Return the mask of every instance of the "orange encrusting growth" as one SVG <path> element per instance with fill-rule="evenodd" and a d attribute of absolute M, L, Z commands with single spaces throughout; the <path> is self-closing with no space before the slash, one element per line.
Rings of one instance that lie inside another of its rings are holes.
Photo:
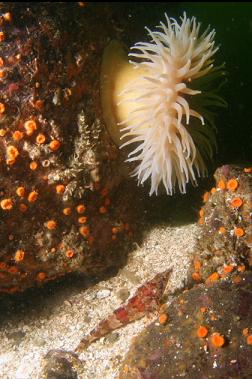
<path fill-rule="evenodd" d="M 0 114 L 3 114 L 5 111 L 5 105 L 2 103 L 0 103 Z"/>
<path fill-rule="evenodd" d="M 67 207 L 65 208 L 64 208 L 62 212 L 63 212 L 64 215 L 69 216 L 71 213 L 71 208 Z"/>
<path fill-rule="evenodd" d="M 10 12 L 5 12 L 7 13 L 3 14 L 3 17 L 6 22 L 11 22 L 13 18 L 12 14 Z"/>
<path fill-rule="evenodd" d="M 225 234 L 226 232 L 226 228 L 223 226 L 219 227 L 218 233 L 219 232 L 221 234 Z"/>
<path fill-rule="evenodd" d="M 66 253 L 66 257 L 68 258 L 72 258 L 74 255 L 74 251 L 72 250 L 67 250 Z"/>
<path fill-rule="evenodd" d="M 22 197 L 26 196 L 25 195 L 25 188 L 22 186 L 21 186 L 17 188 L 16 191 L 17 196 Z"/>
<path fill-rule="evenodd" d="M 26 134 L 29 136 L 31 136 L 37 128 L 37 125 L 35 121 L 31 119 L 31 120 L 26 121 L 24 125 L 25 131 L 26 129 Z"/>
<path fill-rule="evenodd" d="M 238 181 L 235 179 L 230 179 L 227 183 L 227 189 L 233 191 L 235 191 L 238 187 Z"/>
<path fill-rule="evenodd" d="M 225 341 L 224 337 L 218 333 L 213 333 L 211 337 L 211 341 L 214 346 L 220 348 L 218 347 L 222 347 L 224 345 Z"/>
<path fill-rule="evenodd" d="M 217 188 L 223 190 L 227 189 L 226 188 L 226 182 L 225 184 L 224 180 L 220 180 L 217 184 Z"/>
<path fill-rule="evenodd" d="M 220 277 L 221 276 L 217 273 L 219 272 L 215 272 L 213 273 L 206 279 L 206 283 L 216 282 Z"/>
<path fill-rule="evenodd" d="M 3 129 L 0 129 L 0 137 L 3 137 L 7 134 L 7 130 Z"/>
<path fill-rule="evenodd" d="M 88 237 L 90 233 L 89 230 L 88 226 L 83 226 L 79 228 L 79 230 L 80 234 L 84 236 L 84 237 Z"/>
<path fill-rule="evenodd" d="M 83 216 L 78 218 L 78 222 L 81 224 L 85 224 L 87 221 L 87 217 Z"/>
<path fill-rule="evenodd" d="M 202 264 L 199 260 L 195 260 L 194 263 L 194 267 L 195 271 L 200 271 L 200 270 L 202 266 Z"/>
<path fill-rule="evenodd" d="M 204 217 L 205 213 L 205 212 L 203 208 L 201 208 L 199 212 L 199 216 L 202 217 Z"/>
<path fill-rule="evenodd" d="M 38 196 L 38 192 L 37 191 L 33 191 L 29 193 L 28 198 L 27 197 L 28 202 L 35 202 L 37 200 Z"/>
<path fill-rule="evenodd" d="M 200 326 L 197 330 L 197 336 L 200 338 L 204 338 L 206 337 L 208 333 L 208 329 L 204 326 Z"/>
<path fill-rule="evenodd" d="M 243 336 L 247 337 L 249 334 L 249 328 L 244 328 L 242 331 Z"/>
<path fill-rule="evenodd" d="M 2 31 L 0 31 L 0 42 L 3 42 L 5 39 L 5 33 Z"/>
<path fill-rule="evenodd" d="M 231 201 L 231 206 L 235 208 L 240 208 L 243 204 L 243 200 L 241 198 L 237 197 L 235 199 L 234 197 Z"/>
<path fill-rule="evenodd" d="M 223 270 L 225 273 L 229 273 L 233 271 L 234 270 L 234 266 L 232 265 L 226 265 L 228 266 L 224 266 Z"/>
<path fill-rule="evenodd" d="M 11 145 L 7 147 L 7 155 L 8 159 L 12 159 L 14 160 L 18 157 L 19 153 L 18 149 L 15 146 Z"/>
<path fill-rule="evenodd" d="M 199 225 L 204 225 L 205 222 L 205 218 L 204 217 L 200 217 L 198 221 Z"/>
<path fill-rule="evenodd" d="M 246 268 L 245 265 L 240 265 L 237 267 L 237 271 L 240 272 L 244 272 Z"/>
<path fill-rule="evenodd" d="M 24 259 L 25 253 L 23 250 L 17 250 L 14 257 L 15 261 L 18 262 L 22 261 Z"/>
<path fill-rule="evenodd" d="M 47 229 L 52 230 L 54 230 L 56 228 L 57 224 L 55 220 L 50 220 L 46 222 L 46 225 Z"/>
<path fill-rule="evenodd" d="M 166 324 L 166 323 L 168 319 L 168 315 L 165 313 L 163 313 L 159 315 L 159 323 L 162 325 Z"/>
<path fill-rule="evenodd" d="M 41 134 L 38 134 L 36 138 L 36 142 L 39 144 L 43 144 L 45 142 L 46 138 L 44 134 L 40 133 Z"/>
<path fill-rule="evenodd" d="M 248 335 L 246 341 L 248 345 L 252 345 L 252 335 Z"/>
<path fill-rule="evenodd" d="M 0 205 L 3 210 L 11 210 L 13 207 L 13 203 L 12 199 L 8 198 L 9 199 L 5 199 L 1 200 Z"/>
<path fill-rule="evenodd" d="M 210 195 L 210 193 L 209 192 L 205 192 L 203 196 L 203 200 L 205 204 L 209 199 Z"/>
<path fill-rule="evenodd" d="M 120 232 L 121 230 L 121 228 L 117 227 L 112 227 L 111 232 L 112 230 L 112 234 L 116 234 Z"/>
<path fill-rule="evenodd" d="M 56 185 L 56 193 L 59 194 L 63 194 L 65 190 L 65 186 L 61 184 L 57 184 L 59 185 Z"/>
<path fill-rule="evenodd" d="M 23 138 L 24 134 L 18 130 L 17 130 L 13 132 L 12 136 L 15 141 L 19 141 Z"/>
<path fill-rule="evenodd" d="M 6 76 L 6 72 L 4 70 L 0 70 L 0 79 L 2 79 Z"/>
<path fill-rule="evenodd" d="M 52 151 L 56 151 L 60 148 L 61 144 L 60 141 L 56 140 L 52 140 L 49 145 L 49 146 Z"/>
<path fill-rule="evenodd" d="M 244 172 L 247 173 L 251 173 L 252 171 L 252 167 L 246 167 L 248 168 L 244 168 Z"/>
<path fill-rule="evenodd" d="M 213 194 L 217 191 L 216 187 L 214 187 L 210 190 L 211 194 Z"/>
<path fill-rule="evenodd" d="M 76 208 L 77 213 L 81 214 L 85 212 L 86 208 L 87 207 L 83 204 L 79 204 Z"/>
<path fill-rule="evenodd" d="M 31 170 L 35 171 L 36 170 L 38 166 L 37 162 L 33 161 L 31 162 L 30 162 L 29 166 Z"/>
<path fill-rule="evenodd" d="M 238 227 L 234 229 L 234 233 L 236 237 L 240 237 L 244 236 L 245 232 L 243 228 Z"/>
<path fill-rule="evenodd" d="M 7 11 L 9 12 L 7 12 L 2 15 L 4 19 L 4 21 L 9 22 L 11 22 L 13 20 L 13 16 L 11 12 Z"/>
<path fill-rule="evenodd" d="M 201 281 L 201 275 L 197 272 L 193 272 L 192 275 L 192 279 L 198 282 L 199 281 Z"/>
<path fill-rule="evenodd" d="M 37 275 L 37 280 L 40 281 L 44 281 L 46 277 L 46 274 L 43 272 L 39 272 Z"/>

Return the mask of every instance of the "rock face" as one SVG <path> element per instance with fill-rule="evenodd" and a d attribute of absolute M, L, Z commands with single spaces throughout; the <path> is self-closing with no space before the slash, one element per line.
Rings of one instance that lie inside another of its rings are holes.
<path fill-rule="evenodd" d="M 47 354 L 44 367 L 43 368 L 43 372 L 41 375 L 41 379 L 78 379 L 77 372 L 76 374 L 75 366 L 78 366 L 78 360 L 72 355 L 66 353 L 62 354 L 61 351 L 55 351 L 55 352 Z"/>
<path fill-rule="evenodd" d="M 205 193 L 203 197 L 204 205 L 199 212 L 199 223 L 202 227 L 202 229 L 192 263 L 189 282 L 193 279 L 195 281 L 203 281 L 208 278 L 213 279 L 223 272 L 223 264 L 227 266 L 224 270 L 224 274 L 232 271 L 233 266 L 240 265 L 242 270 L 246 266 L 250 266 L 252 262 L 252 255 L 251 251 L 252 243 L 252 229 L 251 222 L 252 200 L 252 167 L 241 167 L 233 165 L 226 165 L 217 169 L 214 175 L 216 182 L 216 186 L 209 191 Z"/>
<path fill-rule="evenodd" d="M 84 7 L 85 3 L 38 3 L 35 8 L 26 3 L 1 3 L 0 8 L 0 197 L 0 292 L 12 293 L 61 276 L 69 272 L 78 271 L 90 274 L 97 274 L 119 263 L 118 248 L 124 246 L 131 233 L 131 217 L 128 211 L 134 195 L 129 188 L 123 196 L 118 186 L 122 178 L 121 159 L 102 122 L 99 100 L 99 75 L 102 52 L 107 42 L 111 26 L 100 20 L 109 19 L 103 15 L 107 8 Z"/>
<path fill-rule="evenodd" d="M 130 378 L 155 379 L 179 378 L 183 377 L 192 379 L 231 378 L 250 378 L 252 374 L 252 331 L 251 327 L 252 313 L 252 273 L 248 272 L 240 275 L 224 279 L 218 283 L 205 285 L 201 284 L 177 297 L 169 307 L 167 311 L 168 319 L 166 323 L 154 322 L 137 338 L 124 361 L 120 375 L 120 379 Z"/>

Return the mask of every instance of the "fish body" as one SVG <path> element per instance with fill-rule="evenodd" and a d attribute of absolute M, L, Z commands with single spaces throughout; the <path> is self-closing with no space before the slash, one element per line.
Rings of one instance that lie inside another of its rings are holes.
<path fill-rule="evenodd" d="M 75 350 L 75 352 L 80 353 L 88 347 L 92 343 L 116 329 L 118 329 L 131 322 L 139 319 L 149 313 L 152 313 L 158 310 L 166 287 L 171 270 L 170 269 L 156 275 L 155 277 L 138 288 L 133 296 L 124 304 L 112 312 L 107 318 L 102 320 L 87 336 L 84 336 Z"/>

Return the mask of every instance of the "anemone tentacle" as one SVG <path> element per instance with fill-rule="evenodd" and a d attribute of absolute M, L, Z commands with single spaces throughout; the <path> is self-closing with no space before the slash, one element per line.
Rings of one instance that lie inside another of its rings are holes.
<path fill-rule="evenodd" d="M 129 53 L 130 61 L 136 70 L 144 68 L 146 73 L 138 77 L 126 85 L 125 89 L 120 93 L 120 103 L 127 102 L 135 103 L 135 108 L 129 112 L 127 119 L 120 123 L 123 141 L 121 147 L 136 144 L 138 145 L 129 153 L 128 162 L 135 161 L 139 162 L 132 175 L 137 177 L 139 184 L 143 184 L 147 179 L 151 180 L 150 195 L 158 192 L 158 187 L 162 182 L 168 195 L 172 195 L 177 184 L 183 194 L 186 190 L 186 184 L 190 181 L 196 184 L 196 172 L 199 177 L 207 172 L 202 153 L 209 158 L 213 151 L 214 138 L 208 139 L 208 134 L 198 130 L 190 132 L 192 118 L 201 123 L 200 128 L 209 128 L 205 124 L 204 115 L 200 113 L 199 109 L 192 109 L 190 105 L 190 98 L 196 96 L 200 98 L 202 94 L 201 88 L 195 88 L 191 85 L 195 80 L 208 75 L 216 70 L 213 65 L 213 57 L 219 48 L 214 45 L 215 30 L 206 29 L 204 33 L 200 35 L 200 25 L 193 16 L 190 20 L 184 12 L 180 25 L 176 20 L 165 15 L 166 25 L 162 21 L 155 31 L 146 28 L 151 40 L 150 42 L 139 42 L 134 45 Z M 197 137 L 199 138 L 200 150 L 197 145 Z M 137 88 L 137 97 L 135 94 Z"/>

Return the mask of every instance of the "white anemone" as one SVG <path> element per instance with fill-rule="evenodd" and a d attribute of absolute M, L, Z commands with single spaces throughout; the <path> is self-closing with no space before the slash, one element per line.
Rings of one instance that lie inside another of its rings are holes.
<path fill-rule="evenodd" d="M 204 158 L 211 158 L 216 140 L 208 123 L 212 123 L 211 113 L 204 108 L 209 105 L 225 106 L 223 100 L 213 92 L 202 90 L 207 82 L 212 81 L 221 74 L 221 67 L 213 68 L 213 57 L 218 49 L 214 41 L 215 32 L 208 27 L 204 33 L 200 34 L 200 25 L 193 16 L 190 20 L 184 13 L 180 24 L 174 19 L 166 16 L 166 24 L 161 22 L 155 31 L 147 29 L 151 42 L 138 42 L 132 47 L 129 56 L 135 60 L 130 60 L 126 71 L 131 73 L 128 80 L 124 80 L 116 89 L 117 107 L 115 114 L 116 121 L 120 128 L 122 142 L 120 148 L 133 144 L 133 149 L 129 153 L 127 162 L 137 161 L 137 165 L 132 174 L 138 178 L 138 183 L 142 184 L 149 179 L 151 183 L 150 195 L 158 192 L 159 186 L 162 182 L 168 195 L 172 195 L 177 184 L 181 193 L 186 193 L 186 184 L 190 181 L 197 185 L 196 176 L 204 176 L 207 170 Z"/>

